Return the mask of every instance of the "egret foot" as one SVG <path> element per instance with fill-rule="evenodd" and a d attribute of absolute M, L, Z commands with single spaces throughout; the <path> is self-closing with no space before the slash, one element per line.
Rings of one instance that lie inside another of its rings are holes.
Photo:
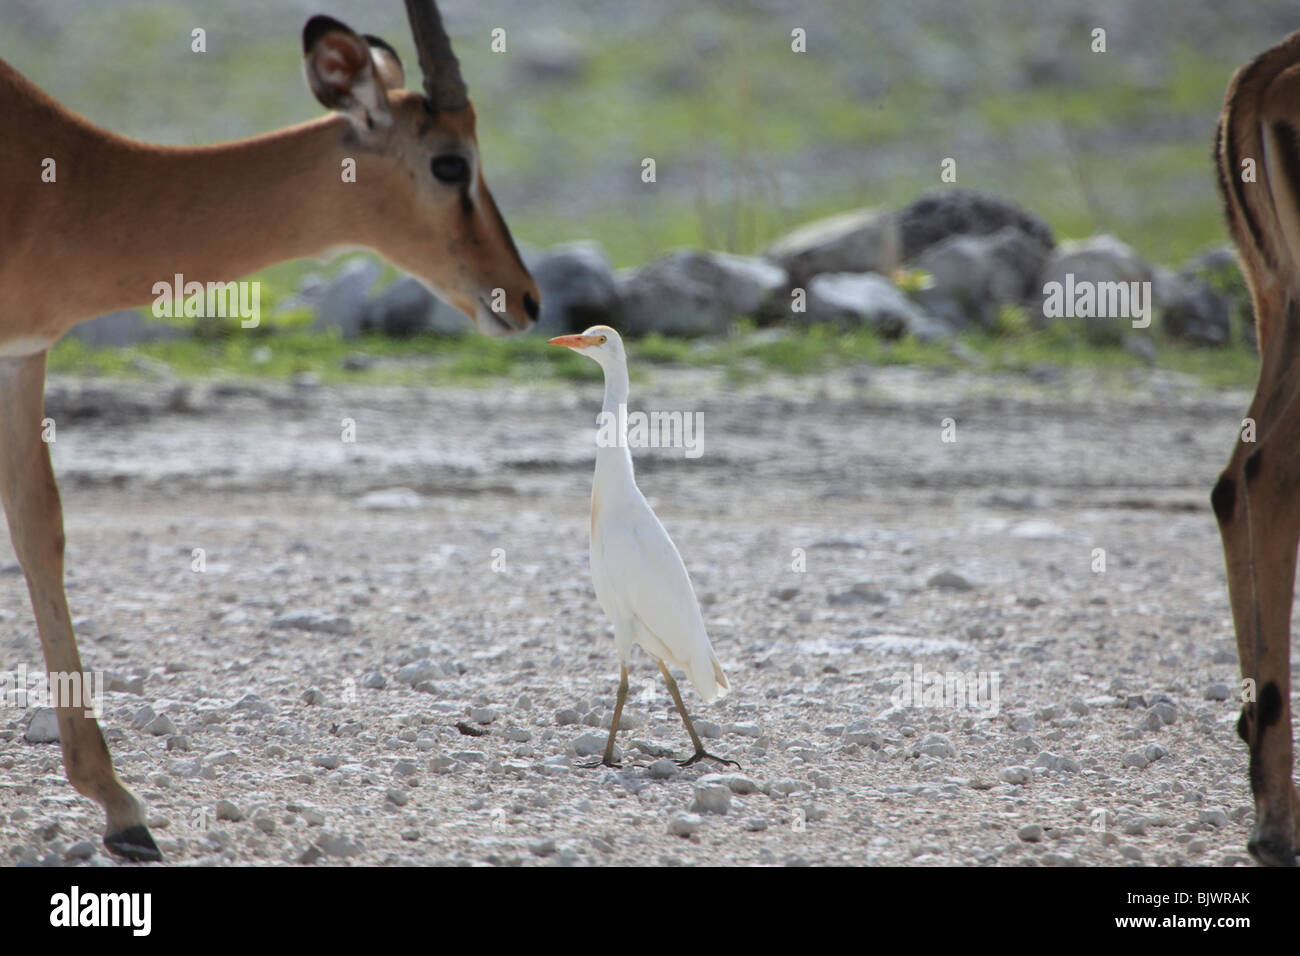
<path fill-rule="evenodd" d="M 698 749 L 690 758 L 680 761 L 676 761 L 678 765 L 683 767 L 690 766 L 703 759 L 707 759 L 715 761 L 724 765 L 733 766 L 741 770 L 741 765 L 736 761 L 716 756 L 702 749 Z"/>
<path fill-rule="evenodd" d="M 135 825 L 123 831 L 105 836 L 104 844 L 110 852 L 135 862 L 161 862 L 162 856 L 148 830 L 144 825 Z"/>
<path fill-rule="evenodd" d="M 683 761 L 677 761 L 678 765 L 684 767 L 692 765 L 702 759 L 708 759 L 716 761 L 724 765 L 731 765 L 740 769 L 740 764 L 736 761 L 725 759 L 709 753 L 705 750 L 699 737 L 690 720 L 680 694 L 679 688 L 664 662 L 659 661 L 659 665 L 675 705 L 681 717 L 695 749 L 694 755 Z"/>
<path fill-rule="evenodd" d="M 620 761 L 605 757 L 601 761 L 580 765 L 582 769 L 598 769 L 602 767 L 617 769 L 622 769 L 622 765 Z"/>

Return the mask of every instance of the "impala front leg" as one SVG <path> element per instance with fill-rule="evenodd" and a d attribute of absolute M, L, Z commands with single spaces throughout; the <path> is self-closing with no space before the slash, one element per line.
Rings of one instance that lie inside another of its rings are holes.
<path fill-rule="evenodd" d="M 44 352 L 26 358 L 0 359 L 0 496 L 8 521 L 12 545 L 26 577 L 48 671 L 67 675 L 83 671 L 66 601 L 63 580 L 64 537 L 60 499 L 49 457 L 49 448 L 41 437 L 45 360 Z M 143 804 L 118 780 L 97 721 L 87 714 L 81 702 L 58 701 L 57 715 L 66 773 L 75 790 L 99 803 L 107 813 L 106 848 L 131 860 L 158 860 L 162 858 L 146 827 Z"/>
<path fill-rule="evenodd" d="M 1293 780 L 1293 745 L 1291 705 L 1290 631 L 1298 543 L 1300 539 L 1300 502 L 1295 494 L 1300 481 L 1300 462 L 1295 451 L 1300 438 L 1300 402 L 1293 402 L 1283 419 L 1245 460 L 1242 471 L 1245 482 L 1250 554 L 1254 580 L 1255 612 L 1247 630 L 1253 638 L 1253 675 L 1257 699 L 1244 710 L 1240 728 L 1250 750 L 1250 782 L 1256 805 L 1256 822 L 1248 847 L 1257 860 L 1274 865 L 1296 865 L 1296 795 Z"/>

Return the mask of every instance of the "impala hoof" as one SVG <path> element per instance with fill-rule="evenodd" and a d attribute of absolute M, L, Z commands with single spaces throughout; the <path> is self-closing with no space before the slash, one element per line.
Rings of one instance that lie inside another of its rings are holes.
<path fill-rule="evenodd" d="M 137 825 L 117 833 L 107 835 L 104 839 L 105 846 L 112 853 L 135 862 L 161 862 L 162 856 L 145 825 Z"/>
<path fill-rule="evenodd" d="M 1269 838 L 1259 837 L 1253 837 L 1248 843 L 1248 850 L 1254 859 L 1260 864 L 1270 866 L 1292 867 L 1297 865 L 1296 856 L 1290 844 Z"/>

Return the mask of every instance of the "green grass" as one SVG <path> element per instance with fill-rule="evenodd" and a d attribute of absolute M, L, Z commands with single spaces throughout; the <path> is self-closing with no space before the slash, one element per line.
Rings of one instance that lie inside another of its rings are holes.
<path fill-rule="evenodd" d="M 325 382 L 407 385 L 469 384 L 489 387 L 498 382 L 600 381 L 600 367 L 570 351 L 552 347 L 534 335 L 494 341 L 471 333 L 459 338 L 420 337 L 400 342 L 373 335 L 349 342 L 335 335 L 291 330 L 268 336 L 235 335 L 216 341 L 181 340 L 146 344 L 126 349 L 94 348 L 69 338 L 52 349 L 49 366 L 52 371 L 128 378 L 158 373 L 160 361 L 174 374 L 186 379 L 261 378 L 284 380 L 309 372 Z M 949 343 L 925 343 L 910 337 L 888 342 L 865 328 L 843 331 L 827 327 L 755 330 L 743 325 L 723 339 L 685 341 L 656 335 L 628 344 L 632 377 L 641 378 L 651 366 L 718 369 L 736 383 L 750 383 L 771 375 L 808 376 L 851 366 L 907 365 L 1026 372 L 1043 366 L 1110 371 L 1146 367 L 1143 359 L 1121 348 L 1090 346 L 1065 326 L 1002 337 L 968 333 Z M 1242 344 L 1223 349 L 1201 349 L 1165 343 L 1159 348 L 1158 367 L 1193 376 L 1210 388 L 1246 388 L 1254 383 L 1258 358 Z M 350 371 L 343 363 L 360 355 L 369 357 L 369 367 Z"/>

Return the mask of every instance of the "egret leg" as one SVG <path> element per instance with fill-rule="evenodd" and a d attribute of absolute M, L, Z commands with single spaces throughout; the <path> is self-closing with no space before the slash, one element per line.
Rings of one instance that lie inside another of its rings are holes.
<path fill-rule="evenodd" d="M 621 674 L 616 703 L 607 744 L 602 761 L 587 766 L 589 768 L 604 766 L 617 768 L 621 766 L 614 758 L 615 739 L 629 687 L 627 668 L 624 664 L 621 668 Z"/>
<path fill-rule="evenodd" d="M 694 754 L 689 758 L 683 761 L 677 761 L 682 766 L 689 766 L 703 759 L 710 759 L 725 765 L 730 765 L 740 768 L 740 764 L 735 761 L 722 758 L 707 752 L 704 747 L 690 720 L 686 709 L 682 700 L 678 686 L 664 662 L 660 661 L 659 665 L 667 684 L 668 688 L 694 746 Z"/>

